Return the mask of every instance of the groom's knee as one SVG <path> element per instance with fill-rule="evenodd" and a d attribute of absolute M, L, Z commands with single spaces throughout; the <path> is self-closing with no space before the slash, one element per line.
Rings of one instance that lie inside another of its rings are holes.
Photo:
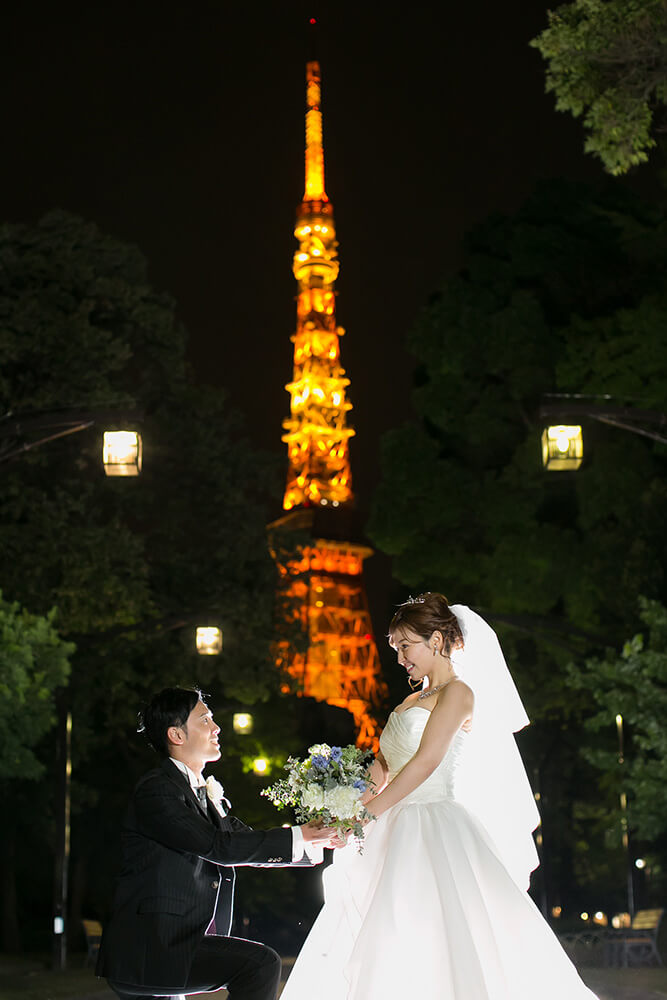
<path fill-rule="evenodd" d="M 280 957 L 276 951 L 270 947 L 265 945 L 259 945 L 259 952 L 255 957 L 256 962 L 254 979 L 258 983 L 260 982 L 267 987 L 270 995 L 277 990 L 280 981 L 281 971 L 281 961 Z"/>
<path fill-rule="evenodd" d="M 261 966 L 268 979 L 274 977 L 280 980 L 281 968 L 281 959 L 277 952 L 269 946 L 262 945 L 262 955 Z"/>

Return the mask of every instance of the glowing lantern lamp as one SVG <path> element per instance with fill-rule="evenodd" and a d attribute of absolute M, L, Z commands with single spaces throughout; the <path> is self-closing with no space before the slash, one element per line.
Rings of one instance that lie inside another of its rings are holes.
<path fill-rule="evenodd" d="M 244 736 L 252 733 L 254 721 L 252 714 L 243 712 L 233 714 L 233 731 Z"/>
<path fill-rule="evenodd" d="M 547 427 L 542 433 L 542 455 L 544 468 L 550 471 L 577 470 L 583 461 L 583 436 L 581 426 L 575 425 L 571 426 L 560 425 Z"/>
<path fill-rule="evenodd" d="M 103 462 L 106 475 L 111 476 L 137 476 L 141 470 L 142 462 L 142 444 L 140 435 L 134 431 L 105 431 L 103 438 Z"/>
<path fill-rule="evenodd" d="M 269 767 L 269 763 L 267 759 L 263 757 L 257 757 L 253 762 L 253 770 L 255 774 L 259 775 L 263 775 L 268 773 Z"/>
<path fill-rule="evenodd" d="M 197 652 L 202 655 L 214 655 L 218 654 L 222 651 L 223 641 L 223 636 L 220 627 L 197 627 L 196 632 L 196 644 Z"/>

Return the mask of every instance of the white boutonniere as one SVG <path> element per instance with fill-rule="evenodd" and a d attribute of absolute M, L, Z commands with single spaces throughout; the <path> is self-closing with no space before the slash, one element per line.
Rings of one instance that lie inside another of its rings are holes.
<path fill-rule="evenodd" d="M 224 795 L 224 787 L 212 776 L 208 776 L 205 784 L 207 797 L 212 803 L 221 815 L 226 815 L 226 811 L 231 805 Z"/>

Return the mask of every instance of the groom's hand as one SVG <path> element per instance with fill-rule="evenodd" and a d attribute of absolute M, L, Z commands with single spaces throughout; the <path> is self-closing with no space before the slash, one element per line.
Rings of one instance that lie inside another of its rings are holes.
<path fill-rule="evenodd" d="M 317 822 L 313 821 L 300 827 L 304 840 L 318 846 L 330 848 L 345 846 L 346 840 L 345 835 L 341 833 L 334 828 L 328 828 Z"/>

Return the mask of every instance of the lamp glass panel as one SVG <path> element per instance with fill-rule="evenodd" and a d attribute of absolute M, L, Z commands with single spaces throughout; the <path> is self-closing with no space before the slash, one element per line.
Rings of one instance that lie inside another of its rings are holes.
<path fill-rule="evenodd" d="M 210 626 L 202 627 L 196 628 L 196 647 L 198 652 L 202 655 L 214 655 L 221 652 L 223 643 L 223 638 L 221 628 Z"/>
<path fill-rule="evenodd" d="M 142 444 L 140 435 L 135 431 L 105 431 L 103 437 L 103 461 L 105 473 L 110 476 L 137 476 L 141 470 L 142 458 Z"/>
<path fill-rule="evenodd" d="M 578 469 L 583 460 L 583 435 L 581 425 L 556 425 L 545 428 L 542 435 L 542 456 L 544 468 L 550 471 L 565 471 Z"/>

